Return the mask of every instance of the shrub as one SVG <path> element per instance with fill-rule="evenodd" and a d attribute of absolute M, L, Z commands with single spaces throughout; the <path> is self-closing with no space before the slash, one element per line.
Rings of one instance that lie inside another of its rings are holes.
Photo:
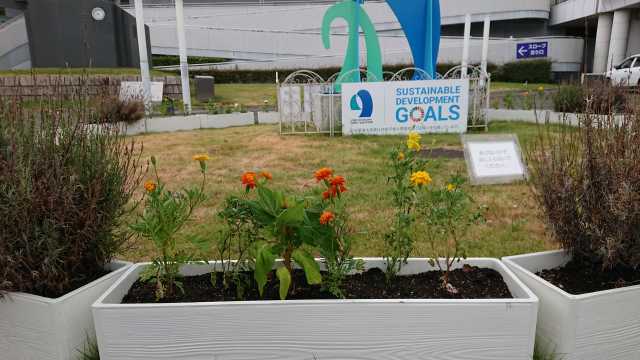
<path fill-rule="evenodd" d="M 552 99 L 554 111 L 558 112 L 573 113 L 580 113 L 584 111 L 585 101 L 584 92 L 582 86 L 572 85 L 562 85 L 554 95 Z"/>
<path fill-rule="evenodd" d="M 115 126 L 106 125 L 102 131 L 92 131 L 84 124 L 96 121 L 91 111 L 86 111 L 87 101 L 81 100 L 71 103 L 42 100 L 36 108 L 26 108 L 18 101 L 0 100 L 0 194 L 0 291 L 19 291 L 50 297 L 58 297 L 103 275 L 104 268 L 128 238 L 128 232 L 121 231 L 122 219 L 131 208 L 126 206 L 140 181 L 143 170 L 139 160 L 141 148 L 126 139 Z"/>
<path fill-rule="evenodd" d="M 103 99 L 98 99 L 99 103 L 97 107 L 98 115 L 98 122 L 103 123 L 116 123 L 120 122 L 133 123 L 143 118 L 145 114 L 144 102 L 140 101 L 125 101 L 121 100 L 117 97 L 108 97 Z"/>
<path fill-rule="evenodd" d="M 549 83 L 552 79 L 551 62 L 547 60 L 530 60 L 526 61 L 519 61 L 506 63 L 496 69 L 492 76 L 492 80 L 496 81 L 513 82 L 518 82 L 522 83 L 526 82 L 535 83 Z"/>
<path fill-rule="evenodd" d="M 640 120 L 637 109 L 628 109 L 623 117 L 615 117 L 612 111 L 604 116 L 597 115 L 588 103 L 584 114 L 580 116 L 580 127 L 576 129 L 563 127 L 559 135 L 553 135 L 547 131 L 541 131 L 538 139 L 529 152 L 532 182 L 536 198 L 542 209 L 548 227 L 562 246 L 571 253 L 578 262 L 602 265 L 605 270 L 619 266 L 636 268 L 640 267 L 640 174 Z"/>

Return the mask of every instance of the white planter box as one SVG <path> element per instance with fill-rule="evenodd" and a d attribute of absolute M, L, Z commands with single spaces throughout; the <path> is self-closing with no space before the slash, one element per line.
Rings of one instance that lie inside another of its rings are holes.
<path fill-rule="evenodd" d="M 122 275 L 130 267 L 130 263 L 120 262 L 114 262 L 109 267 L 112 272 L 97 280 L 59 298 L 53 299 L 22 293 L 8 293 L 0 303 L 0 358 L 10 360 L 76 360 L 79 354 L 78 349 L 82 350 L 86 343 L 88 337 L 94 337 L 94 328 L 91 307 L 92 303 Z"/>
<path fill-rule="evenodd" d="M 531 360 L 533 351 L 538 299 L 500 261 L 493 259 L 469 259 L 466 263 L 499 271 L 516 299 L 462 300 L 329 300 L 155 304 L 120 304 L 146 264 L 135 265 L 106 292 L 93 306 L 97 337 L 102 360 L 172 359 L 261 360 L 334 360 L 397 359 L 410 360 L 427 359 L 450 360 Z M 425 259 L 411 259 L 402 274 L 418 273 L 432 270 Z M 183 275 L 192 276 L 210 272 L 214 265 L 186 265 L 182 270 Z M 384 267 L 382 259 L 365 259 L 368 267 Z"/>
<path fill-rule="evenodd" d="M 538 343 L 542 350 L 548 353 L 556 354 L 559 360 L 640 360 L 640 286 L 629 287 L 580 295 L 572 295 L 535 275 L 538 271 L 564 266 L 571 258 L 565 251 L 551 251 L 539 253 L 507 257 L 502 260 L 540 299 L 537 336 Z"/>

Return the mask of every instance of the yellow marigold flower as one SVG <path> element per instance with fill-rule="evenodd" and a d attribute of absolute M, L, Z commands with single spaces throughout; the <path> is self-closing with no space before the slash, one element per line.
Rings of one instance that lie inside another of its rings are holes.
<path fill-rule="evenodd" d="M 206 154 L 196 154 L 198 155 L 194 155 L 193 158 L 194 161 L 198 161 L 203 162 L 201 161 L 206 161 L 210 160 L 210 157 Z"/>
<path fill-rule="evenodd" d="M 408 140 L 407 142 L 407 146 L 410 150 L 419 151 L 421 150 L 421 146 L 419 142 L 415 142 L 415 141 Z"/>
<path fill-rule="evenodd" d="M 452 191 L 456 190 L 456 186 L 455 185 L 450 183 L 450 184 L 447 185 L 447 191 L 450 192 L 454 192 Z"/>
<path fill-rule="evenodd" d="M 408 136 L 407 140 L 409 141 L 418 142 L 418 144 L 421 140 L 421 135 L 418 133 L 413 131 L 409 133 Z"/>
<path fill-rule="evenodd" d="M 422 186 L 430 184 L 432 181 L 432 179 L 427 171 L 418 171 L 418 172 L 414 172 L 411 176 L 410 180 L 413 185 L 416 186 Z"/>
<path fill-rule="evenodd" d="M 144 187 L 146 191 L 150 193 L 155 191 L 157 187 L 156 183 L 150 180 L 144 183 Z"/>
<path fill-rule="evenodd" d="M 544 92 L 544 87 L 543 86 L 539 86 L 538 89 L 539 92 Z"/>
<path fill-rule="evenodd" d="M 407 147 L 411 150 L 420 151 L 421 149 L 421 145 L 420 143 L 421 139 L 421 135 L 416 132 L 411 131 L 408 135 L 407 140 Z"/>
<path fill-rule="evenodd" d="M 405 154 L 402 152 L 401 151 L 398 155 L 398 161 L 399 159 L 401 161 L 405 159 Z"/>

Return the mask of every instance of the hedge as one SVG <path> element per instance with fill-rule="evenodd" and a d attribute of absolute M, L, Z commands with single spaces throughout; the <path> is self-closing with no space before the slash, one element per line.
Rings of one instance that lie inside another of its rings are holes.
<path fill-rule="evenodd" d="M 533 60 L 535 61 L 527 61 L 508 63 L 498 67 L 494 64 L 488 64 L 487 70 L 492 74 L 492 81 L 519 82 L 526 82 L 546 83 L 551 81 L 551 63 L 547 61 Z M 278 72 L 280 81 L 283 81 L 288 75 L 300 69 L 272 69 L 270 70 L 194 70 L 190 72 L 190 76 L 206 75 L 215 77 L 217 83 L 275 83 L 275 73 Z M 313 71 L 319 74 L 323 79 L 327 79 L 340 71 L 340 67 L 326 67 L 328 68 L 313 69 Z M 383 71 L 393 73 L 411 66 L 406 64 L 385 65 Z M 437 65 L 437 72 L 443 75 L 458 64 L 445 63 Z"/>
<path fill-rule="evenodd" d="M 169 55 L 152 55 L 153 66 L 164 66 L 179 65 L 180 61 L 179 56 Z M 211 57 L 189 56 L 187 60 L 189 64 L 216 63 L 223 62 L 227 61 L 227 59 Z"/>
<path fill-rule="evenodd" d="M 534 83 L 547 83 L 552 81 L 551 62 L 547 60 L 529 60 L 527 61 L 519 61 L 506 63 L 498 67 L 492 74 L 492 81 L 516 82 L 521 83 L 527 82 Z"/>

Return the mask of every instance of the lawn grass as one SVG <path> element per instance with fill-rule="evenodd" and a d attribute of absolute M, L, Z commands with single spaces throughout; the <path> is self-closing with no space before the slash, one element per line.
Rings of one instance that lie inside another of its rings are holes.
<path fill-rule="evenodd" d="M 529 84 L 521 83 L 497 82 L 491 81 L 491 91 L 534 91 L 541 87 L 543 87 L 545 90 L 554 89 L 560 86 L 558 84 L 542 83 L 527 83 Z"/>
<path fill-rule="evenodd" d="M 195 219 L 186 228 L 179 241 L 180 246 L 190 246 L 185 237 L 194 234 L 215 238 L 222 225 L 216 217 L 226 196 L 241 193 L 240 175 L 246 170 L 267 170 L 274 174 L 274 186 L 303 194 L 314 186 L 313 171 L 326 165 L 347 178 L 349 191 L 347 196 L 354 235 L 354 254 L 358 256 L 383 256 L 383 237 L 388 228 L 393 211 L 386 179 L 389 170 L 386 164 L 387 151 L 404 139 L 401 137 L 373 137 L 279 136 L 278 126 L 262 126 L 144 135 L 135 138 L 144 143 L 144 156 L 154 155 L 158 160 L 160 176 L 173 190 L 199 182 L 198 165 L 190 158 L 197 153 L 210 153 L 207 191 L 210 196 L 204 207 L 195 213 Z M 467 244 L 468 256 L 487 257 L 498 257 L 553 248 L 538 216 L 538 210 L 527 183 L 508 185 L 471 187 L 470 192 L 479 206 L 486 207 L 485 222 L 474 226 L 469 231 Z M 440 159 L 430 162 L 428 169 L 437 185 L 443 183 L 448 176 L 456 173 L 467 174 L 463 159 L 448 160 Z M 490 133 L 516 133 L 525 147 L 537 133 L 536 125 L 498 122 L 490 125 Z M 153 247 L 145 241 L 135 241 L 123 255 L 125 259 L 135 261 L 148 260 L 153 254 Z M 423 138 L 424 145 L 428 147 L 461 148 L 459 135 L 430 135 Z M 418 234 L 413 256 L 430 257 L 430 245 Z"/>
<path fill-rule="evenodd" d="M 275 84 L 217 84 L 215 87 L 215 101 L 224 104 L 233 104 L 237 103 L 246 106 L 264 106 L 264 100 L 268 100 L 268 105 L 273 106 L 277 103 L 277 88 Z"/>

